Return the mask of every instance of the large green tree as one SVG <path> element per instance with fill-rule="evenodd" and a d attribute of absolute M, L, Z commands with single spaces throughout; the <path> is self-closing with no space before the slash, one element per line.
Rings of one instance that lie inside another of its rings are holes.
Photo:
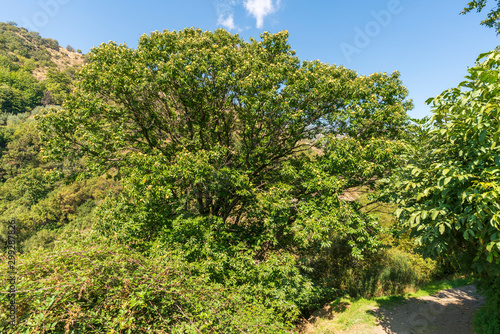
<path fill-rule="evenodd" d="M 129 245 L 151 256 L 174 254 L 184 261 L 194 265 L 192 275 L 203 275 L 226 286 L 249 286 L 248 297 L 272 309 L 286 324 L 296 319 L 299 311 L 310 308 L 332 280 L 311 273 L 312 268 L 321 268 L 317 254 L 329 248 L 342 265 L 352 265 L 377 249 L 379 226 L 375 220 L 360 211 L 356 204 L 341 198 L 346 188 L 386 174 L 393 161 L 386 162 L 400 146 L 395 142 L 404 135 L 408 119 L 405 111 L 412 106 L 398 73 L 361 76 L 349 69 L 316 61 L 300 62 L 288 43 L 288 32 L 262 34 L 260 40 L 246 41 L 223 30 L 203 32 L 197 28 L 175 32 L 165 31 L 142 36 L 136 49 L 110 42 L 92 50 L 73 91 L 61 109 L 52 109 L 40 116 L 38 124 L 44 155 L 54 159 L 85 159 L 89 173 L 113 175 L 121 184 L 121 191 L 105 199 L 95 210 L 94 229 L 108 240 Z M 350 169 L 342 168 L 342 158 L 347 152 Z M 351 167 L 360 161 L 365 171 Z"/>
<path fill-rule="evenodd" d="M 252 281 L 257 285 L 269 286 L 269 299 L 282 294 L 297 305 L 306 304 L 304 279 L 296 275 L 304 256 L 338 242 L 348 258 L 348 262 L 376 249 L 379 226 L 373 219 L 360 212 L 354 203 L 342 200 L 340 195 L 359 178 L 359 170 L 346 172 L 338 165 L 327 162 L 345 152 L 333 143 L 344 138 L 357 142 L 352 146 L 367 153 L 361 158 L 367 167 L 380 164 L 392 141 L 402 136 L 407 122 L 406 110 L 411 107 L 397 73 L 360 76 L 352 70 L 315 61 L 300 62 L 288 43 L 288 33 L 262 34 L 260 41 L 252 39 L 248 42 L 223 30 L 203 32 L 196 28 L 176 32 L 164 31 L 141 36 L 137 50 L 113 43 L 104 44 L 93 50 L 74 90 L 62 109 L 49 111 L 40 118 L 39 126 L 46 155 L 56 159 L 86 159 L 91 172 L 98 175 L 109 172 L 121 181 L 124 191 L 100 204 L 96 213 L 95 228 L 106 236 L 151 252 L 176 249 L 186 261 L 207 263 L 213 279 L 237 284 Z M 290 284 L 285 288 L 271 288 L 276 282 L 263 278 L 283 275 L 283 266 L 266 276 L 254 265 L 274 258 L 286 264 Z M 366 179 L 383 174 L 383 166 L 361 175 Z"/>
<path fill-rule="evenodd" d="M 345 68 L 316 61 L 301 63 L 287 42 L 288 33 L 263 34 L 261 42 L 252 39 L 248 42 L 223 30 L 208 32 L 192 29 L 176 32 L 154 32 L 149 36 L 143 35 L 136 50 L 113 43 L 104 44 L 92 51 L 90 62 L 82 72 L 76 89 L 63 109 L 44 115 L 40 126 L 48 155 L 57 158 L 86 156 L 91 167 L 99 174 L 115 167 L 129 182 L 130 196 L 146 206 L 152 220 L 139 228 L 149 239 L 168 221 L 181 214 L 214 216 L 257 237 L 271 232 L 271 240 L 259 237 L 258 247 L 266 247 L 305 229 L 296 227 L 297 221 L 309 221 L 308 215 L 317 210 L 315 221 L 330 224 L 335 196 L 342 191 L 342 177 L 324 174 L 300 153 L 308 148 L 307 144 L 322 134 L 347 135 L 364 141 L 374 136 L 397 137 L 407 120 L 406 111 L 412 104 L 404 100 L 408 91 L 400 83 L 397 72 L 391 75 L 381 74 L 365 77 Z"/>

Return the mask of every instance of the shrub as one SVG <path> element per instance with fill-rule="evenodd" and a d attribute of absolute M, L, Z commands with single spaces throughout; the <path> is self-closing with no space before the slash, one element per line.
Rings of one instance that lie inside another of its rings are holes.
<path fill-rule="evenodd" d="M 226 287 L 210 281 L 207 276 L 193 274 L 201 270 L 195 265 L 188 265 L 171 254 L 148 259 L 123 246 L 78 241 L 74 240 L 57 244 L 53 252 L 37 251 L 20 257 L 18 261 L 17 308 L 18 332 L 45 332 L 50 333 L 63 332 L 86 333 L 231 333 L 284 333 L 289 331 L 273 311 L 262 306 L 262 298 L 255 294 L 248 294 L 250 286 Z M 0 293 L 0 331 L 7 333 L 11 329 L 7 317 L 8 293 Z M 2 292 L 9 288 L 7 278 L 3 276 L 0 282 Z M 2 255 L 1 270 L 6 272 L 7 262 Z"/>
<path fill-rule="evenodd" d="M 474 320 L 474 325 L 475 333 L 480 334 L 500 334 L 500 314 L 495 310 L 485 305 L 478 310 L 475 315 Z"/>
<path fill-rule="evenodd" d="M 148 256 L 162 256 L 174 252 L 178 258 L 187 263 L 201 267 L 197 273 L 208 276 L 212 281 L 225 286 L 238 288 L 244 290 L 246 294 L 257 296 L 260 303 L 280 315 L 284 322 L 291 323 L 296 320 L 303 310 L 309 307 L 317 297 L 318 292 L 313 286 L 310 280 L 302 275 L 299 269 L 300 264 L 295 256 L 285 251 L 267 253 L 263 258 L 258 256 L 258 249 L 251 249 L 238 235 L 239 230 L 231 231 L 220 218 L 211 216 L 179 216 L 157 232 L 160 236 L 153 240 L 146 234 L 139 233 L 137 225 L 133 226 L 133 220 L 137 218 L 137 213 L 132 212 L 126 204 L 115 201 L 110 197 L 104 200 L 103 204 L 95 211 L 95 229 L 105 234 L 110 243 L 128 244 Z M 122 227 L 112 227 L 116 219 L 123 219 Z M 134 232 L 143 238 L 129 238 Z M 115 217 L 117 212 L 122 212 L 121 216 Z"/>
<path fill-rule="evenodd" d="M 42 229 L 35 234 L 24 242 L 23 241 L 22 249 L 27 252 L 35 250 L 39 248 L 49 249 L 49 250 L 53 248 L 54 242 L 57 238 L 58 234 L 59 234 L 57 230 Z"/>
<path fill-rule="evenodd" d="M 423 258 L 419 255 L 398 247 L 388 248 L 372 254 L 366 254 L 362 260 L 356 260 L 349 256 L 347 244 L 338 243 L 334 246 L 319 252 L 314 258 L 313 266 L 315 269 L 313 277 L 315 281 L 339 296 L 347 294 L 353 297 L 361 297 L 368 298 L 386 295 L 405 293 L 411 291 L 439 275 L 439 269 L 436 261 Z"/>
<path fill-rule="evenodd" d="M 424 259 L 420 256 L 405 252 L 396 248 L 393 248 L 386 251 L 382 260 L 377 266 L 375 273 L 377 289 L 372 294 L 377 295 L 402 294 L 414 289 L 424 283 L 430 281 L 436 269 L 435 261 L 428 259 Z"/>
<path fill-rule="evenodd" d="M 11 115 L 7 117 L 6 124 L 8 126 L 12 126 L 17 124 L 21 122 L 21 119 L 16 115 Z"/>
<path fill-rule="evenodd" d="M 50 38 L 42 38 L 42 44 L 48 47 L 49 48 L 53 49 L 57 51 L 59 50 L 59 45 L 58 41 Z"/>
<path fill-rule="evenodd" d="M 7 119 L 10 114 L 8 113 L 6 113 L 0 112 L 0 125 L 6 126 L 7 124 Z"/>

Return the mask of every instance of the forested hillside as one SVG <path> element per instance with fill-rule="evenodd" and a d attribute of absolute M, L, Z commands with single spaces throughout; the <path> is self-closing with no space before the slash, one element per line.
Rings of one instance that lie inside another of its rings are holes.
<path fill-rule="evenodd" d="M 7 239 L 6 222 L 12 217 L 18 221 L 18 233 L 19 251 L 24 252 L 39 246 L 50 247 L 57 233 L 55 229 L 73 221 L 78 216 L 80 218 L 90 210 L 92 195 L 95 191 L 97 181 L 66 182 L 56 181 L 47 177 L 49 171 L 67 169 L 66 165 L 44 161 L 41 154 L 41 144 L 33 116 L 38 113 L 45 107 L 58 107 L 72 90 L 72 83 L 84 61 L 84 55 L 61 48 L 56 40 L 41 37 L 35 32 L 30 32 L 11 23 L 0 23 L 0 218 L 3 224 L 0 230 L 2 243 L 6 243 Z M 100 185 L 101 189 L 108 186 Z"/>
<path fill-rule="evenodd" d="M 288 32 L 268 33 L 247 41 L 222 29 L 213 32 L 196 29 L 156 32 L 141 36 L 136 49 L 110 42 L 101 44 L 85 56 L 60 48 L 57 42 L 9 23 L 0 23 L 0 105 L 3 122 L 0 127 L 0 232 L 2 273 L 9 272 L 11 226 L 15 225 L 16 265 L 16 324 L 13 328 L 9 311 L 11 282 L 5 274 L 0 282 L 0 332 L 93 333 L 287 333 L 299 331 L 300 321 L 328 302 L 346 296 L 369 297 L 408 292 L 429 281 L 453 274 L 475 274 L 489 284 L 496 284 L 497 240 L 489 235 L 477 238 L 482 226 L 496 222 L 498 158 L 482 159 L 468 153 L 464 132 L 445 121 L 461 122 L 447 113 L 460 93 L 446 93 L 434 100 L 436 118 L 412 121 L 407 113 L 413 106 L 398 72 L 360 75 L 354 70 L 317 61 L 301 61 L 288 43 Z M 498 82 L 498 53 L 491 53 L 487 62 L 471 71 L 470 96 L 464 93 L 464 105 L 477 105 L 473 91 Z M 474 123 L 474 115 L 458 109 L 457 113 L 476 125 L 479 133 L 470 134 L 483 153 L 497 150 L 498 120 L 493 112 L 483 123 Z M 457 196 L 476 204 L 481 196 L 488 199 L 475 219 L 477 226 L 460 230 L 475 204 L 452 211 L 457 203 L 442 200 L 460 184 L 470 191 Z M 496 108 L 495 91 L 478 106 L 488 112 Z M 475 184 L 481 177 L 484 167 L 488 172 L 486 182 Z M 477 255 L 473 267 L 463 261 Z M 421 252 L 429 243 L 435 252 Z M 445 165 L 458 154 L 455 165 Z M 462 172 L 461 160 L 471 171 Z"/>
<path fill-rule="evenodd" d="M 4 126 L 9 116 L 12 123 L 18 119 L 15 115 L 32 111 L 37 106 L 52 104 L 61 104 L 69 90 L 71 81 L 75 78 L 76 71 L 83 63 L 84 59 L 83 55 L 63 49 L 56 40 L 41 37 L 38 33 L 21 28 L 12 23 L 0 23 L 0 112 L 2 116 L 0 120 Z"/>

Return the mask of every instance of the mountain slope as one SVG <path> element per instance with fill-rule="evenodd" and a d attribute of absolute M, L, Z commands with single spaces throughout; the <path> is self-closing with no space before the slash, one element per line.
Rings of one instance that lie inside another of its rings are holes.
<path fill-rule="evenodd" d="M 16 26 L 13 22 L 8 23 L 0 22 L 0 113 L 17 114 L 27 112 L 37 106 L 51 104 L 61 104 L 65 96 L 70 90 L 71 83 L 78 69 L 83 65 L 85 57 L 79 53 L 70 51 L 60 47 L 56 40 L 48 38 L 42 38 L 38 33 Z"/>

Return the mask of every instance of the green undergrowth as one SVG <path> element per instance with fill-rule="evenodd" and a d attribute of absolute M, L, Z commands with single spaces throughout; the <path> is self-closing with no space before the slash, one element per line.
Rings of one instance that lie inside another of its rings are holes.
<path fill-rule="evenodd" d="M 377 202 L 376 193 L 367 186 L 349 188 L 342 196 L 348 201 L 355 202 L 363 213 L 367 214 L 382 227 L 378 236 L 382 243 L 382 247 L 376 252 L 367 255 L 362 259 L 353 264 L 349 262 L 340 262 L 339 257 L 335 249 L 324 249 L 316 255 L 318 258 L 317 263 L 322 263 L 319 271 L 322 275 L 321 279 L 328 282 L 343 295 L 348 295 L 354 298 L 369 298 L 400 294 L 415 291 L 419 287 L 432 281 L 442 279 L 445 275 L 437 261 L 424 257 L 416 251 L 414 241 L 406 235 L 401 236 L 394 232 L 394 227 L 396 222 L 393 213 L 396 207 L 390 204 Z"/>
<path fill-rule="evenodd" d="M 0 333 L 159 333 L 289 333 L 290 324 L 286 323 L 295 306 L 289 300 L 277 298 L 266 298 L 266 292 L 275 292 L 279 290 L 249 284 L 231 285 L 218 283 L 212 280 L 200 263 L 185 263 L 172 252 L 150 259 L 123 245 L 110 245 L 105 242 L 67 238 L 68 240 L 57 242 L 51 251 L 40 249 L 21 255 L 16 262 L 18 280 L 16 286 L 17 325 L 15 329 L 11 326 L 8 309 L 10 284 L 6 275 L 0 277 Z M 0 253 L 0 272 L 8 272 L 6 254 Z"/>
<path fill-rule="evenodd" d="M 485 305 L 479 309 L 476 313 L 474 320 L 474 329 L 477 334 L 500 334 L 500 314 L 495 310 Z"/>

